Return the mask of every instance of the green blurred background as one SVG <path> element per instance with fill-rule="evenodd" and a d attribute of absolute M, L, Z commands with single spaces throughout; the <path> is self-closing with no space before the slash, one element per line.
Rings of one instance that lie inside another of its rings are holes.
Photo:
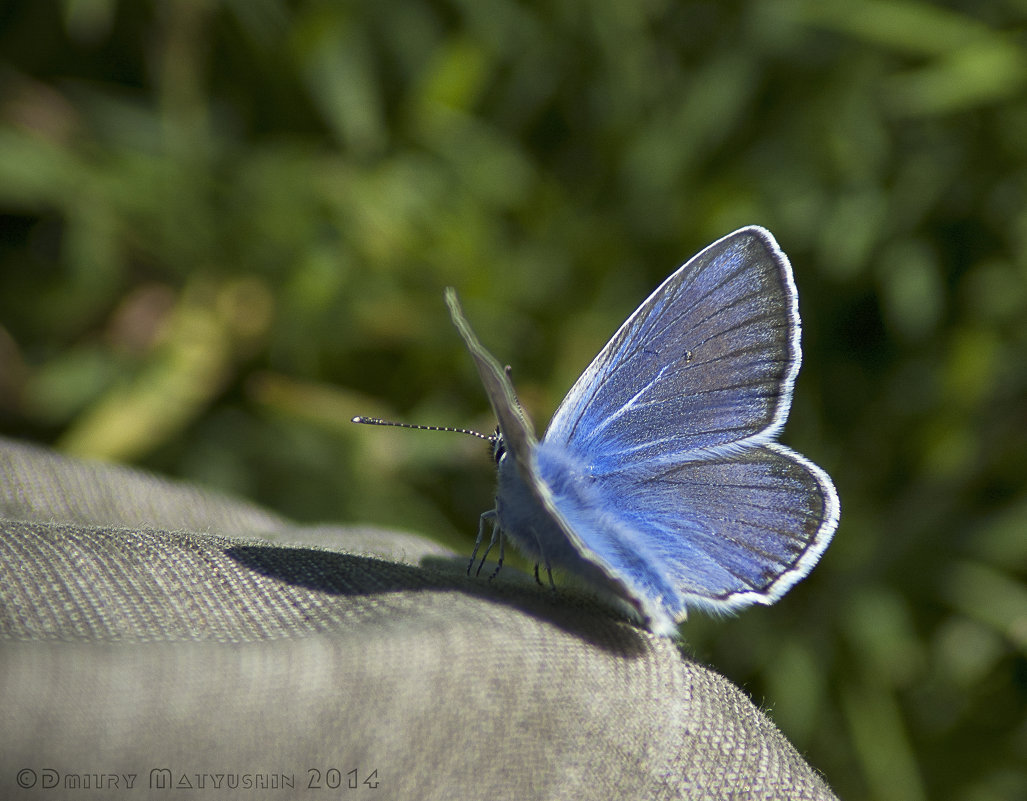
<path fill-rule="evenodd" d="M 370 2 L 10 0 L 0 5 L 0 431 L 78 454 L 129 462 L 250 497 L 301 521 L 361 521 L 425 532 L 467 553 L 481 511 L 491 505 L 493 470 L 481 442 L 469 438 L 352 426 L 354 413 L 491 430 L 487 401 L 442 303 L 442 287 L 453 284 L 486 347 L 512 366 L 519 393 L 541 429 L 578 373 L 637 303 L 683 259 L 742 224 L 770 227 L 794 263 L 803 318 L 805 362 L 785 440 L 831 472 L 842 496 L 842 525 L 819 567 L 777 606 L 714 622 L 697 616 L 684 628 L 689 650 L 746 688 L 844 798 L 1005 800 L 1027 797 L 1027 9 L 1025 0 L 641 2 L 471 0 Z"/>

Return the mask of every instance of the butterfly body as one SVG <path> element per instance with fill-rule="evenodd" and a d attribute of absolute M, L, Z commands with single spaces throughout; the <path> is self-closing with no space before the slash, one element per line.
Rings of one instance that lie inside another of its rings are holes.
<path fill-rule="evenodd" d="M 530 483 L 524 480 L 513 457 L 505 454 L 498 459 L 496 504 L 495 509 L 497 527 L 503 536 L 509 538 L 526 558 L 548 569 L 558 567 L 575 576 L 586 585 L 624 601 L 644 618 L 650 620 L 660 616 L 662 607 L 645 608 L 638 598 L 566 537 L 559 521 L 547 512 L 545 504 L 540 502 Z M 603 514 L 598 488 L 586 465 L 576 463 L 557 447 L 541 442 L 533 454 L 539 474 L 545 474 L 554 498 L 568 516 L 578 521 L 577 525 L 598 537 L 618 531 L 618 522 Z M 645 562 L 646 549 L 642 543 L 635 543 L 635 547 L 625 554 L 639 570 L 648 572 Z M 654 571 L 651 586 L 671 599 L 675 590 Z M 674 607 L 683 611 L 683 605 L 675 602 Z"/>
<path fill-rule="evenodd" d="M 494 523 L 493 539 L 507 537 L 529 558 L 547 567 L 561 567 L 599 590 L 625 601 L 657 633 L 673 636 L 690 606 L 717 613 L 776 601 L 817 563 L 838 525 L 839 503 L 833 484 L 823 469 L 776 441 L 788 413 L 800 359 L 797 296 L 789 262 L 767 230 L 751 225 L 722 238 L 682 265 L 630 316 L 570 389 L 540 442 L 516 400 L 508 375 L 471 332 L 452 290 L 446 292 L 451 314 L 472 355 L 498 420 L 496 507 L 482 517 Z"/>

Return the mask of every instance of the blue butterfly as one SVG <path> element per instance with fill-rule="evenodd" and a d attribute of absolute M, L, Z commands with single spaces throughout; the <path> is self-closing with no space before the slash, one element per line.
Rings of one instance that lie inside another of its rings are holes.
<path fill-rule="evenodd" d="M 509 376 L 473 333 L 451 288 L 445 294 L 452 319 L 470 351 L 499 423 L 496 435 L 357 417 L 354 422 L 463 432 L 491 440 L 499 474 L 495 508 L 482 514 L 468 573 L 490 524 L 493 532 L 481 563 L 498 540 L 502 566 L 505 536 L 538 565 L 561 567 L 607 597 L 620 601 L 656 633 L 674 637 L 690 606 L 714 613 L 775 602 L 816 565 L 839 524 L 840 504 L 832 480 L 820 467 L 775 441 L 786 420 L 801 359 L 797 294 L 789 262 L 768 230 L 750 225 L 718 240 L 680 267 L 630 316 L 570 389 L 540 442 L 517 400 Z"/>
<path fill-rule="evenodd" d="M 491 523 L 491 545 L 507 536 L 535 565 L 559 566 L 601 592 L 627 603 L 655 633 L 674 637 L 690 606 L 709 612 L 732 611 L 755 603 L 772 604 L 815 566 L 839 525 L 840 503 L 831 478 L 820 467 L 776 441 L 787 417 L 800 361 L 800 323 L 795 286 L 789 262 L 768 230 L 753 225 L 733 232 L 701 251 L 666 279 L 625 322 L 571 388 L 540 442 L 518 402 L 508 375 L 480 343 L 467 322 L 452 288 L 445 293 L 452 319 L 470 351 L 499 423 L 492 448 L 499 472 L 495 507 L 482 515 L 474 553 Z"/>

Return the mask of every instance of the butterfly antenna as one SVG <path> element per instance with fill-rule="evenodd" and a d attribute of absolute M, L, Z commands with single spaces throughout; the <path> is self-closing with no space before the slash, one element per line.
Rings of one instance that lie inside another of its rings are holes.
<path fill-rule="evenodd" d="M 392 421 L 374 417 L 369 417 L 357 416 L 352 418 L 351 422 L 355 423 L 384 426 L 388 426 L 431 431 L 439 431 L 466 434 L 491 442 L 495 442 L 496 435 L 487 435 L 480 432 L 468 429 L 443 426 L 424 425 Z"/>

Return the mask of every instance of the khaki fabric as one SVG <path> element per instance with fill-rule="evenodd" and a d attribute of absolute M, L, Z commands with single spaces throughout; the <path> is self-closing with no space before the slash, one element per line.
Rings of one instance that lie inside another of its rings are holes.
<path fill-rule="evenodd" d="M 299 527 L 253 505 L 123 467 L 74 460 L 37 447 L 0 439 L 0 695 L 0 797 L 6 798 L 543 799 L 834 799 L 826 784 L 742 692 L 710 668 L 691 662 L 671 640 L 653 637 L 570 591 L 542 589 L 513 569 L 491 582 L 465 576 L 466 558 L 412 534 L 361 527 Z"/>

